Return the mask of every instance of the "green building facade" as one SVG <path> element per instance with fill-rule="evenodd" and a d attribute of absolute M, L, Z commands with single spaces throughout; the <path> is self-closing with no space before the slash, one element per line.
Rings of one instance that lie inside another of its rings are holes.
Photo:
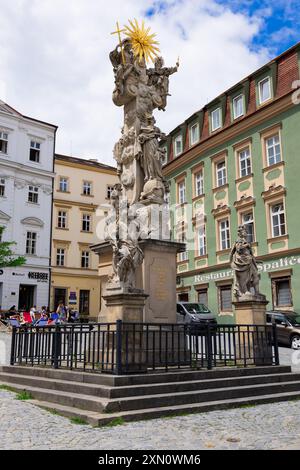
<path fill-rule="evenodd" d="M 172 210 L 172 231 L 174 239 L 186 242 L 187 251 L 178 255 L 177 278 L 177 290 L 178 300 L 199 301 L 207 304 L 217 315 L 220 323 L 234 323 L 234 312 L 232 308 L 232 285 L 233 275 L 230 265 L 230 249 L 236 237 L 238 225 L 245 223 L 253 250 L 259 262 L 260 290 L 269 300 L 268 310 L 300 311 L 300 133 L 299 74 L 300 56 L 298 44 L 236 85 L 190 117 L 168 135 L 163 145 L 166 151 L 164 174 L 170 185 L 170 206 Z"/>

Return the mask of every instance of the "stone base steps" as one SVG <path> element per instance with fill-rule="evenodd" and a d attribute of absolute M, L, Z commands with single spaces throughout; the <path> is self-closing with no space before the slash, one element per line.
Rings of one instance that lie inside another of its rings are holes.
<path fill-rule="evenodd" d="M 294 400 L 300 400 L 300 392 L 264 395 L 259 397 L 247 398 L 241 398 L 230 400 L 211 401 L 203 404 L 186 405 L 151 408 L 143 410 L 114 413 L 99 413 L 81 410 L 68 406 L 64 406 L 46 402 L 34 400 L 28 402 L 47 410 L 69 418 L 78 418 L 87 423 L 95 427 L 104 426 L 120 419 L 126 422 L 161 418 L 182 415 L 186 415 L 194 413 L 201 413 L 218 410 L 231 409 L 239 407 L 243 407 Z"/>
<path fill-rule="evenodd" d="M 120 418 L 126 421 L 146 419 L 185 413 L 202 412 L 239 406 L 282 401 L 293 399 L 300 399 L 300 374 L 293 374 L 290 367 L 284 366 L 221 369 L 209 371 L 205 370 L 194 371 L 188 370 L 127 376 L 116 376 L 105 374 L 76 372 L 38 367 L 2 366 L 0 370 L 0 384 L 9 386 L 17 392 L 26 390 L 33 398 L 30 402 L 68 417 L 78 418 L 96 426 L 103 425 Z"/>

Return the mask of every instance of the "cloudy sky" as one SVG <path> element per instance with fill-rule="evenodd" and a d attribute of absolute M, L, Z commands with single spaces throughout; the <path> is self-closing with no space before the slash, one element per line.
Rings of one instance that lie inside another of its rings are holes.
<path fill-rule="evenodd" d="M 113 163 L 112 152 L 113 144 L 118 138 L 122 122 L 122 110 L 112 104 L 113 76 L 108 54 L 116 46 L 116 37 L 111 35 L 117 20 L 123 25 L 133 18 L 144 19 L 157 35 L 166 65 L 174 65 L 179 55 L 181 64 L 179 72 L 171 77 L 169 102 L 166 112 L 157 113 L 157 122 L 163 131 L 168 132 L 186 118 L 220 93 L 295 43 L 300 40 L 300 0 L 181 0 L 0 0 L 0 98 L 24 114 L 59 125 L 56 152 L 87 158 L 96 158 L 109 164 Z"/>

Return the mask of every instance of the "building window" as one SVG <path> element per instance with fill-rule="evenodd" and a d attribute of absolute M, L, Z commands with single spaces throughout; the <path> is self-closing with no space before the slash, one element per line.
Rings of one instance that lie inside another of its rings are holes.
<path fill-rule="evenodd" d="M 30 144 L 29 160 L 33 162 L 39 163 L 40 159 L 40 143 L 35 141 L 31 141 Z"/>
<path fill-rule="evenodd" d="M 177 259 L 179 262 L 183 261 L 187 261 L 188 259 L 188 251 L 186 251 L 178 253 L 177 258 Z M 178 242 L 182 243 L 186 243 L 186 236 L 185 232 L 181 232 L 178 236 Z"/>
<path fill-rule="evenodd" d="M 0 153 L 7 154 L 8 146 L 8 134 L 4 132 L 0 131 Z"/>
<path fill-rule="evenodd" d="M 225 185 L 227 182 L 226 168 L 226 164 L 225 160 L 222 161 L 217 163 L 216 166 L 216 177 L 217 187 L 219 187 Z"/>
<path fill-rule="evenodd" d="M 251 174 L 251 165 L 250 148 L 248 147 L 238 152 L 239 159 L 240 177 L 242 177 L 247 176 Z"/>
<path fill-rule="evenodd" d="M 271 82 L 270 77 L 266 77 L 266 78 L 262 80 L 258 83 L 259 97 L 259 103 L 261 104 L 267 101 L 271 98 Z"/>
<path fill-rule="evenodd" d="M 185 181 L 180 181 L 182 182 L 178 183 L 178 200 L 179 204 L 184 204 L 186 201 L 186 192 Z"/>
<path fill-rule="evenodd" d="M 182 153 L 183 149 L 182 136 L 180 135 L 174 139 L 174 153 L 175 157 Z"/>
<path fill-rule="evenodd" d="M 244 115 L 244 100 L 243 95 L 239 95 L 233 99 L 233 118 L 236 119 Z"/>
<path fill-rule="evenodd" d="M 198 249 L 198 256 L 202 256 L 206 255 L 206 229 L 205 224 L 197 229 L 197 233 Z"/>
<path fill-rule="evenodd" d="M 60 211 L 62 210 L 58 211 L 57 226 L 57 227 L 62 229 L 67 228 L 67 212 L 65 211 Z"/>
<path fill-rule="evenodd" d="M 272 236 L 275 237 L 281 236 L 286 234 L 285 212 L 283 203 L 279 203 L 272 206 L 271 207 L 271 216 L 272 232 Z"/>
<path fill-rule="evenodd" d="M 291 284 L 291 278 L 289 277 L 285 277 L 283 278 L 277 278 L 272 280 L 273 303 L 274 307 L 274 308 L 283 307 L 290 307 L 294 304 L 292 303 Z"/>
<path fill-rule="evenodd" d="M 92 183 L 88 181 L 84 181 L 83 184 L 83 195 L 85 195 L 90 196 L 92 193 Z"/>
<path fill-rule="evenodd" d="M 79 313 L 85 315 L 89 315 L 90 301 L 90 291 L 88 290 L 80 290 L 79 301 Z"/>
<path fill-rule="evenodd" d="M 91 215 L 87 214 L 83 214 L 82 217 L 82 231 L 86 232 L 90 232 L 91 230 Z"/>
<path fill-rule="evenodd" d="M 202 195 L 204 192 L 204 187 L 203 172 L 201 171 L 197 173 L 196 173 L 194 177 L 195 179 L 195 195 L 198 196 Z"/>
<path fill-rule="evenodd" d="M 277 134 L 273 136 L 266 139 L 265 142 L 266 147 L 267 161 L 268 165 L 272 165 L 277 163 L 281 161 L 281 148 L 279 135 L 277 132 Z"/>
<path fill-rule="evenodd" d="M 35 186 L 30 185 L 28 191 L 28 202 L 36 204 L 38 204 L 39 188 Z"/>
<path fill-rule="evenodd" d="M 63 248 L 57 248 L 56 253 L 56 265 L 59 266 L 64 266 L 65 264 L 65 249 Z"/>
<path fill-rule="evenodd" d="M 82 251 L 81 256 L 81 267 L 84 268 L 89 268 L 89 262 L 90 256 L 89 251 Z"/>
<path fill-rule="evenodd" d="M 36 248 L 37 234 L 34 232 L 27 232 L 26 241 L 26 254 L 31 255 L 35 255 L 36 253 Z"/>
<path fill-rule="evenodd" d="M 220 246 L 220 250 L 225 250 L 230 248 L 230 234 L 229 221 L 230 220 L 226 219 L 219 222 L 219 236 Z"/>
<path fill-rule="evenodd" d="M 247 232 L 247 240 L 249 243 L 253 243 L 255 241 L 254 224 L 253 213 L 252 211 L 247 213 L 242 214 L 242 223 L 245 227 Z"/>
<path fill-rule="evenodd" d="M 199 142 L 200 135 L 199 134 L 199 124 L 197 123 L 191 126 L 189 130 L 190 140 L 190 145 L 193 145 Z"/>
<path fill-rule="evenodd" d="M 231 285 L 227 285 L 229 286 L 220 286 L 219 289 L 219 308 L 221 312 L 230 311 L 232 311 L 232 300 Z"/>
<path fill-rule="evenodd" d="M 0 180 L 0 197 L 4 197 L 5 195 L 5 180 L 6 179 L 2 178 Z"/>
<path fill-rule="evenodd" d="M 114 188 L 113 186 L 107 186 L 107 189 L 106 198 L 109 199 L 111 198 L 112 190 L 113 192 Z"/>
<path fill-rule="evenodd" d="M 59 191 L 64 192 L 68 192 L 68 178 L 62 177 L 60 177 L 59 182 Z"/>
<path fill-rule="evenodd" d="M 204 289 L 202 289 L 198 290 L 198 301 L 200 304 L 204 304 L 206 307 L 208 304 L 208 289 L 206 288 Z"/>
<path fill-rule="evenodd" d="M 168 159 L 167 156 L 168 158 L 167 150 L 167 146 L 162 146 L 160 150 L 161 154 L 161 164 L 164 165 L 167 163 Z"/>
<path fill-rule="evenodd" d="M 211 112 L 211 130 L 214 131 L 220 128 L 221 126 L 221 108 L 218 108 Z"/>

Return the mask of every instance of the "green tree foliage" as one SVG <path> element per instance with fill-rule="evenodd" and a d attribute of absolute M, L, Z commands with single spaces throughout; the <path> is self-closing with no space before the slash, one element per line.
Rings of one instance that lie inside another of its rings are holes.
<path fill-rule="evenodd" d="M 12 250 L 12 246 L 16 244 L 15 242 L 2 242 L 1 240 L 0 245 L 0 268 L 9 267 L 15 267 L 23 265 L 26 261 L 26 257 L 18 256 L 14 255 L 14 254 Z M 2 239 L 2 235 L 5 228 L 0 226 L 0 240 Z"/>

